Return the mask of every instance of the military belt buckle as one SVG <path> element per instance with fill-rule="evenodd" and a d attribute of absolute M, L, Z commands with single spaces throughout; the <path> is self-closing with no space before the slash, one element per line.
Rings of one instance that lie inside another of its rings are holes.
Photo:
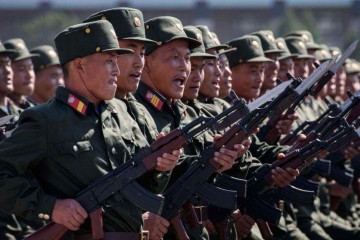
<path fill-rule="evenodd" d="M 145 230 L 142 230 L 140 233 L 140 240 L 149 240 L 150 238 L 149 231 Z"/>
<path fill-rule="evenodd" d="M 206 214 L 206 206 L 193 206 L 193 208 L 198 218 L 198 220 L 199 224 L 203 224 L 203 223 L 206 219 L 203 218 L 204 214 Z M 204 212 L 203 210 L 204 208 Z"/>

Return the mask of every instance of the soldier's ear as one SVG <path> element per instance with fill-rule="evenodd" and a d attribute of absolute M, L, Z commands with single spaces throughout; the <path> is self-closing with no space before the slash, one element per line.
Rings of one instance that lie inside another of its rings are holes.
<path fill-rule="evenodd" d="M 143 72 L 149 72 L 150 71 L 149 62 L 151 61 L 151 57 L 147 56 L 145 56 L 145 61 L 144 65 Z"/>
<path fill-rule="evenodd" d="M 75 65 L 74 63 L 76 69 L 80 71 L 83 71 L 84 70 L 83 65 L 83 59 L 81 58 L 76 58 L 74 61 Z"/>

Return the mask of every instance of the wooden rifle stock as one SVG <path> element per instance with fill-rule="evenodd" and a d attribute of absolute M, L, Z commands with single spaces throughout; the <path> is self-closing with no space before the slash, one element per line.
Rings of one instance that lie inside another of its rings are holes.
<path fill-rule="evenodd" d="M 180 214 L 179 214 L 175 216 L 170 222 L 174 230 L 176 236 L 176 240 L 190 240 L 190 239 L 186 232 L 182 223 L 181 220 Z"/>
<path fill-rule="evenodd" d="M 40 229 L 24 239 L 27 240 L 59 240 L 66 234 L 68 230 L 65 226 L 58 224 L 57 224 L 54 222 L 50 222 L 50 223 Z"/>
<path fill-rule="evenodd" d="M 217 236 L 218 240 L 229 240 L 228 229 L 228 221 L 226 220 L 220 220 L 222 221 L 215 222 L 214 225 L 216 229 L 217 233 Z"/>
<path fill-rule="evenodd" d="M 273 236 L 273 234 L 267 222 L 262 220 L 263 219 L 257 219 L 256 222 L 260 231 L 261 235 L 262 235 L 263 239 L 267 240 L 272 238 Z"/>

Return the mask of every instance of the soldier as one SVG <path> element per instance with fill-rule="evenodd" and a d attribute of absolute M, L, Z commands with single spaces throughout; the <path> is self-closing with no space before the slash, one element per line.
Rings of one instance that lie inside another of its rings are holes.
<path fill-rule="evenodd" d="M 345 65 L 346 79 L 345 89 L 350 91 L 353 92 L 360 90 L 360 85 L 359 78 L 358 74 L 360 73 L 360 63 L 358 62 L 354 59 L 349 59 L 349 61 L 347 61 Z M 343 100 L 346 100 L 347 96 L 348 95 L 343 95 Z"/>
<path fill-rule="evenodd" d="M 132 118 L 115 108 L 111 101 L 115 94 L 117 77 L 120 73 L 117 63 L 118 54 L 132 53 L 132 50 L 119 48 L 115 32 L 110 23 L 102 20 L 94 22 L 75 25 L 64 30 L 55 39 L 55 43 L 59 56 L 60 62 L 64 70 L 65 88 L 61 87 L 57 89 L 55 98 L 46 103 L 24 111 L 20 118 L 19 125 L 10 138 L 3 141 L 0 145 L 1 159 L 1 178 L 5 183 L 0 190 L 9 193 L 1 196 L 0 205 L 3 211 L 21 214 L 30 219 L 51 219 L 55 222 L 64 226 L 74 232 L 74 239 L 92 239 L 90 221 L 86 219 L 88 215 L 81 205 L 73 199 L 76 194 L 100 177 L 129 160 L 134 152 L 148 144 Z M 108 203 L 114 206 L 103 214 L 105 239 L 140 239 L 142 221 L 140 209 L 126 199 L 122 199 L 120 204 L 115 198 L 111 198 Z M 174 158 L 164 155 L 158 160 L 157 169 L 168 172 L 175 164 L 179 155 Z M 131 143 L 121 137 L 120 125 L 132 126 L 133 139 Z M 27 180 L 21 176 L 30 170 L 42 187 L 32 187 Z M 161 164 L 162 157 L 173 162 L 169 169 Z"/>
<path fill-rule="evenodd" d="M 140 129 L 150 144 L 158 137 L 158 132 L 154 120 L 145 107 L 137 101 L 133 95 L 136 91 L 139 83 L 144 65 L 145 44 L 158 44 L 154 41 L 146 38 L 144 24 L 143 15 L 140 10 L 131 8 L 114 8 L 101 11 L 90 16 L 84 22 L 106 19 L 112 24 L 116 33 L 120 47 L 133 50 L 135 54 L 128 54 L 120 55 L 118 59 L 118 64 L 121 70 L 121 74 L 117 77 L 117 89 L 115 97 L 120 100 L 126 105 L 128 113 L 138 124 Z M 149 231 L 150 235 L 150 239 L 160 239 L 167 231 L 169 225 L 168 221 L 152 213 L 147 212 L 143 214 L 144 224 L 144 229 Z M 167 175 L 159 173 L 156 177 L 156 181 L 149 184 L 153 191 L 160 193 L 165 186 L 168 180 Z"/>
<path fill-rule="evenodd" d="M 192 121 L 198 117 L 195 111 L 180 101 L 183 95 L 184 87 L 190 72 L 190 54 L 189 49 L 199 46 L 201 43 L 195 39 L 189 38 L 185 33 L 181 21 L 173 17 L 156 17 L 145 22 L 145 32 L 147 37 L 160 43 L 161 45 L 148 45 L 145 52 L 145 65 L 141 81 L 138 89 L 135 95 L 138 100 L 146 106 L 155 121 L 158 130 L 167 133 L 177 127 L 182 126 Z M 216 152 L 215 158 L 223 167 L 220 171 L 228 169 L 231 167 L 238 152 L 227 149 L 221 149 L 222 153 Z M 193 144 L 185 146 L 184 150 L 185 156 L 197 156 L 204 150 L 204 139 L 194 139 Z M 192 158 L 189 157 L 184 160 L 175 168 L 171 174 L 170 185 L 184 172 L 192 162 Z M 206 231 L 197 233 L 207 240 L 208 237 Z M 163 237 L 170 240 L 176 238 L 168 234 Z"/>
<path fill-rule="evenodd" d="M 273 61 L 269 62 L 265 62 L 264 75 L 264 81 L 262 85 L 261 91 L 261 95 L 265 93 L 266 91 L 275 87 L 279 68 L 279 63 L 278 58 L 279 54 L 283 52 L 283 50 L 279 49 L 276 44 L 274 36 L 272 31 L 268 30 L 263 30 L 251 33 L 251 35 L 259 36 L 265 57 L 270 59 Z"/>
<path fill-rule="evenodd" d="M 51 46 L 47 45 L 42 45 L 35 48 L 30 51 L 33 54 L 37 54 L 40 56 L 33 59 L 34 70 L 36 77 L 34 91 L 30 98 L 27 99 L 35 105 L 46 102 L 55 96 L 55 91 L 58 86 L 63 86 L 64 84 L 62 68 L 61 68 L 58 56 L 55 50 Z"/>
<path fill-rule="evenodd" d="M 4 45 L 0 42 L 0 55 L 1 71 L 0 78 L 1 76 L 0 89 L 1 104 L 0 113 L 0 117 L 3 117 L 9 115 L 18 115 L 18 109 L 14 103 L 7 97 L 13 90 L 13 72 L 11 66 L 11 60 L 9 56 L 13 53 L 13 51 L 5 49 Z"/>
<path fill-rule="evenodd" d="M 277 38 L 276 40 L 276 44 L 278 48 L 283 50 L 284 51 L 280 53 L 278 58 L 279 62 L 279 67 L 278 76 L 277 76 L 281 81 L 285 81 L 289 80 L 286 75 L 286 73 L 291 73 L 289 74 L 294 75 L 294 71 L 293 73 L 294 67 L 294 63 L 292 59 L 293 56 L 288 49 L 284 39 L 282 38 Z"/>
<path fill-rule="evenodd" d="M 11 55 L 12 67 L 14 74 L 13 80 L 14 90 L 9 96 L 18 107 L 23 110 L 29 107 L 34 105 L 28 102 L 27 97 L 31 96 L 34 90 L 35 76 L 34 67 L 32 62 L 32 58 L 40 56 L 38 54 L 34 54 L 30 53 L 23 40 L 19 38 L 13 38 L 15 39 L 10 39 L 4 42 L 5 49 L 13 50 L 16 52 Z"/>

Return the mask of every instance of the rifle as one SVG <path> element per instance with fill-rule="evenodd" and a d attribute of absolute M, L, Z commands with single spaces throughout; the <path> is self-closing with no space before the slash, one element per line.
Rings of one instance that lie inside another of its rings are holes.
<path fill-rule="evenodd" d="M 215 151 L 217 151 L 222 147 L 232 148 L 234 144 L 241 142 L 248 136 L 252 134 L 257 125 L 253 123 L 256 118 L 258 123 L 266 117 L 266 112 L 269 112 L 273 105 L 269 104 L 262 112 L 257 108 L 263 105 L 278 94 L 282 95 L 284 90 L 292 83 L 290 81 L 275 88 L 246 106 L 249 112 L 249 113 L 227 131 L 223 134 L 222 138 L 214 142 L 212 146 L 210 146 L 204 150 L 200 158 L 196 160 L 186 172 L 171 186 L 163 193 L 164 201 L 161 210 L 158 214 L 171 222 L 185 203 L 195 194 L 197 195 L 211 204 L 227 209 L 236 209 L 236 197 L 239 192 L 218 188 L 207 182 L 208 178 L 218 169 L 220 168 L 220 165 L 214 161 L 213 156 Z M 132 197 L 131 201 L 138 201 L 140 200 Z M 243 128 L 248 125 L 248 129 Z M 243 179 L 242 183 L 247 183 Z"/>
<path fill-rule="evenodd" d="M 340 59 L 335 63 L 336 58 L 332 60 L 334 60 L 334 64 L 321 78 L 318 82 L 311 85 L 303 94 L 296 96 L 296 100 L 292 102 L 288 102 L 288 104 L 284 106 L 279 107 L 269 118 L 264 130 L 266 133 L 265 137 L 265 141 L 271 144 L 275 144 L 280 135 L 277 128 L 275 127 L 278 121 L 282 119 L 286 119 L 290 114 L 294 114 L 297 108 L 301 105 L 304 100 L 309 94 L 315 97 L 335 74 L 338 68 L 342 66 L 345 61 L 352 53 L 355 49 L 357 45 L 358 41 L 354 41 L 342 55 Z M 282 113 L 287 109 L 288 109 L 284 115 L 282 117 Z M 281 145 L 285 145 L 283 140 Z M 288 77 L 292 77 L 289 74 Z"/>
<path fill-rule="evenodd" d="M 360 94 L 360 90 L 354 94 L 348 93 L 349 97 L 350 98 L 333 111 L 333 114 L 328 115 L 323 119 L 319 121 L 319 124 L 315 125 L 313 129 L 306 135 L 306 140 L 299 142 L 295 142 L 292 146 L 289 151 L 299 148 L 306 145 L 313 140 L 317 138 L 322 140 L 332 136 L 338 129 L 337 128 L 342 125 L 341 122 L 347 122 L 351 123 L 355 117 L 358 117 L 360 113 L 359 109 L 360 109 Z M 344 119 L 345 118 L 348 114 L 348 118 Z"/>
<path fill-rule="evenodd" d="M 162 199 L 141 187 L 135 180 L 146 172 L 155 169 L 158 157 L 163 155 L 163 153 L 170 153 L 174 150 L 179 149 L 183 147 L 190 142 L 192 138 L 197 136 L 210 128 L 215 128 L 215 124 L 221 123 L 225 119 L 229 124 L 238 120 L 236 119 L 227 120 L 228 115 L 234 116 L 234 112 L 241 112 L 244 107 L 244 100 L 237 100 L 234 105 L 222 113 L 214 117 L 206 117 L 202 116 L 183 127 L 174 130 L 167 135 L 155 141 L 149 146 L 141 149 L 132 157 L 132 161 L 126 163 L 112 171 L 101 177 L 85 189 L 78 193 L 75 198 L 90 215 L 92 222 L 98 221 L 98 224 L 91 224 L 101 226 L 99 219 L 94 217 L 100 213 L 102 208 L 110 208 L 112 207 L 103 203 L 112 196 L 116 197 L 120 194 L 130 199 L 138 196 L 140 201 L 135 201 L 145 209 L 149 209 L 153 212 L 158 212 L 162 204 Z M 63 226 L 52 222 L 36 232 L 27 237 L 26 240 L 59 239 L 69 230 Z"/>

